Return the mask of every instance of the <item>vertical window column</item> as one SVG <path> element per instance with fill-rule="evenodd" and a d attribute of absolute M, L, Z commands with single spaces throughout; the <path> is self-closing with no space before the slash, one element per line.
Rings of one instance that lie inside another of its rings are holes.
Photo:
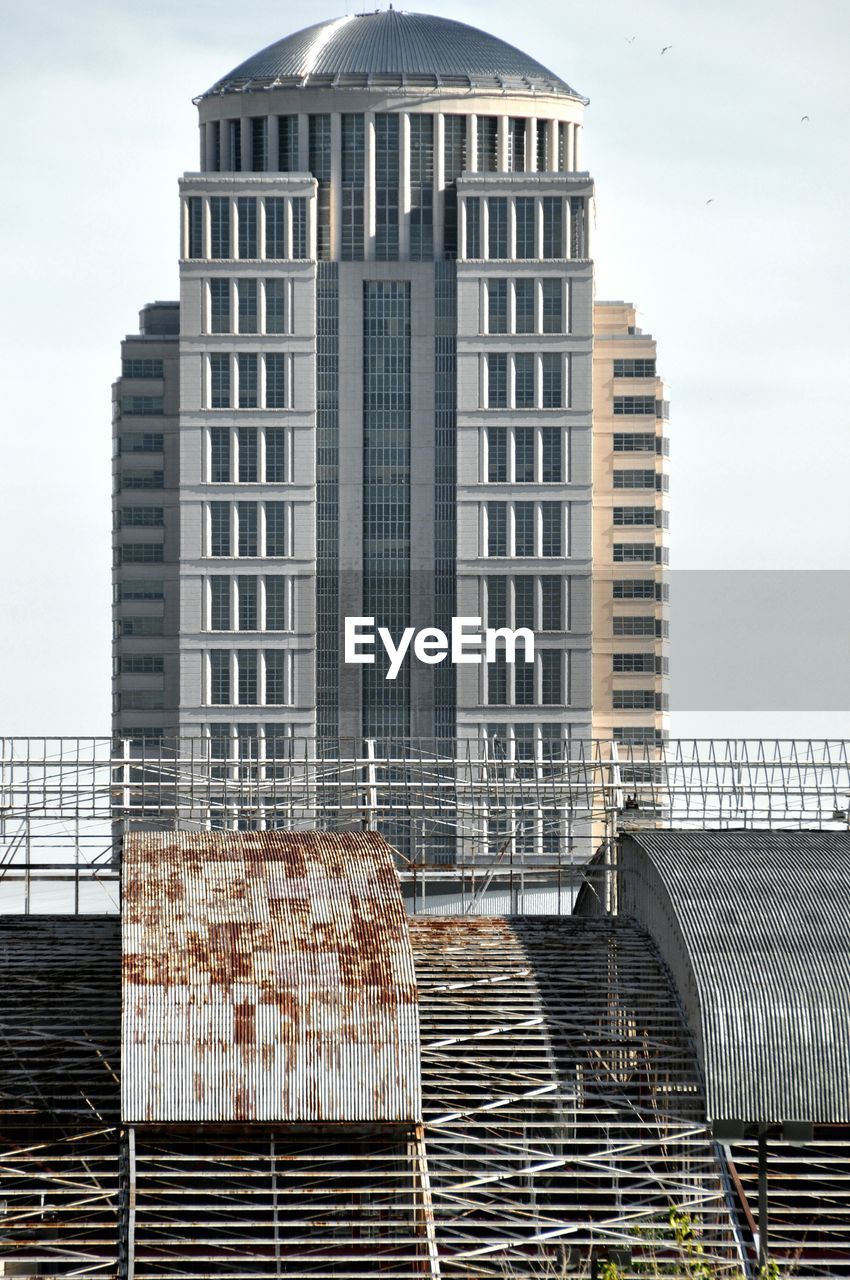
<path fill-rule="evenodd" d="M 400 213 L 399 236 L 399 258 L 406 261 L 410 255 L 410 200 L 411 196 L 410 183 L 410 113 L 402 112 L 399 117 L 400 123 Z"/>

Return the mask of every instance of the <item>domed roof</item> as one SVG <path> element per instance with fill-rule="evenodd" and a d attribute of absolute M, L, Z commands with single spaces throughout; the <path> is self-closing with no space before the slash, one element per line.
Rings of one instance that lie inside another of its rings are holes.
<path fill-rule="evenodd" d="M 271 87 L 374 87 L 451 88 L 546 93 L 585 101 L 580 94 L 532 58 L 502 40 L 463 23 L 426 14 L 409 13 L 391 8 L 324 21 L 277 41 L 240 64 L 201 97 Z"/>

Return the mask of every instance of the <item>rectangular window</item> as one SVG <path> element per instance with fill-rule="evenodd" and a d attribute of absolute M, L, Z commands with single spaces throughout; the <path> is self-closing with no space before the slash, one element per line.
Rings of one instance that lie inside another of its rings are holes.
<path fill-rule="evenodd" d="M 279 409 L 286 408 L 286 357 L 284 353 L 276 352 L 271 352 L 266 355 L 265 361 L 266 377 L 266 409 Z"/>
<path fill-rule="evenodd" d="M 656 436 L 651 433 L 632 433 L 614 432 L 613 437 L 613 449 L 614 453 L 643 452 L 656 453 Z"/>
<path fill-rule="evenodd" d="M 631 359 L 623 359 L 613 360 L 613 377 L 618 378 L 640 378 L 656 376 L 656 362 L 654 358 Z"/>
<path fill-rule="evenodd" d="M 286 703 L 286 673 L 287 651 L 278 649 L 265 650 L 265 674 L 266 680 L 265 701 L 267 705 L 282 705 Z"/>
<path fill-rule="evenodd" d="M 270 259 L 286 259 L 285 212 L 285 200 L 280 197 L 267 197 L 265 201 L 265 258 Z"/>
<path fill-rule="evenodd" d="M 508 622 L 507 607 L 507 578 L 503 575 L 493 575 L 486 578 L 487 590 L 487 625 L 492 628 L 506 626 Z"/>
<path fill-rule="evenodd" d="M 216 259 L 229 259 L 231 255 L 231 205 L 228 197 L 210 197 L 211 239 L 211 258 Z"/>
<path fill-rule="evenodd" d="M 613 599 L 625 600 L 629 599 L 654 600 L 656 596 L 655 583 L 653 579 L 641 579 L 635 580 L 621 579 L 612 583 Z"/>
<path fill-rule="evenodd" d="M 488 255 L 490 259 L 505 259 L 509 258 L 508 233 L 508 202 L 506 197 L 494 197 L 488 199 Z"/>
<path fill-rule="evenodd" d="M 231 631 L 231 623 L 230 578 L 223 576 L 211 576 L 210 581 L 210 629 L 214 631 Z"/>
<path fill-rule="evenodd" d="M 229 502 L 212 502 L 210 506 L 211 524 L 211 535 L 210 554 L 214 557 L 229 557 L 231 553 L 231 508 Z"/>
<path fill-rule="evenodd" d="M 535 626 L 535 578 L 527 575 L 520 575 L 514 578 L 514 627 L 526 627 L 533 630 Z"/>
<path fill-rule="evenodd" d="M 123 582 L 119 587 L 119 600 L 125 601 L 154 600 L 164 600 L 164 584 L 161 580 L 148 579 L 134 580 L 130 579 Z"/>
<path fill-rule="evenodd" d="M 649 489 L 654 490 L 656 486 L 656 474 L 654 470 L 636 469 L 618 470 L 613 471 L 613 489 Z"/>
<path fill-rule="evenodd" d="M 255 334 L 258 330 L 258 283 L 256 279 L 240 279 L 237 284 L 238 294 L 238 308 L 239 332 L 243 334 Z"/>
<path fill-rule="evenodd" d="M 521 277 L 515 279 L 515 315 L 516 333 L 521 334 L 528 334 L 536 332 L 535 282 L 533 278 Z"/>
<path fill-rule="evenodd" d="M 467 197 L 465 203 L 466 225 L 466 249 L 465 258 L 470 259 L 481 259 L 481 243 L 480 226 L 481 214 L 479 197 Z"/>
<path fill-rule="evenodd" d="M 535 429 L 519 427 L 515 429 L 515 480 L 519 483 L 531 483 L 535 481 Z"/>
<path fill-rule="evenodd" d="M 238 676 L 238 705 L 258 705 L 258 655 L 256 650 L 238 649 L 237 654 Z"/>
<path fill-rule="evenodd" d="M 210 482 L 215 483 L 230 483 L 231 479 L 230 444 L 230 428 L 211 428 L 210 432 L 211 452 Z"/>
<path fill-rule="evenodd" d="M 507 504 L 503 502 L 487 502 L 487 508 L 488 556 L 504 556 L 508 555 L 507 532 Z"/>
<path fill-rule="evenodd" d="M 227 122 L 230 162 L 230 171 L 240 171 L 242 168 L 241 119 L 231 119 Z"/>
<path fill-rule="evenodd" d="M 297 172 L 299 168 L 298 149 L 298 117 L 295 113 L 278 116 L 278 170 L 283 173 Z"/>
<path fill-rule="evenodd" d="M 237 197 L 238 232 L 238 250 L 240 259 L 255 259 L 258 255 L 257 226 L 257 202 L 255 197 Z"/>
<path fill-rule="evenodd" d="M 376 259 L 383 261 L 398 259 L 399 247 L 399 195 L 400 177 L 399 116 L 393 113 L 380 112 L 375 115 L 375 137 Z"/>
<path fill-rule="evenodd" d="M 508 670 L 504 652 L 500 652 L 495 655 L 495 659 L 488 664 L 488 704 L 503 705 L 508 702 Z"/>
<path fill-rule="evenodd" d="M 508 170 L 512 172 L 524 172 L 526 168 L 525 152 L 526 132 L 526 120 L 522 118 L 511 118 L 508 122 L 508 133 L 507 137 L 508 149 Z"/>
<path fill-rule="evenodd" d="M 286 281 L 280 278 L 267 278 L 265 282 L 265 331 L 269 334 L 282 334 L 286 332 Z"/>
<path fill-rule="evenodd" d="M 536 241 L 535 198 L 531 197 L 517 197 L 515 202 L 516 222 L 516 258 L 521 259 L 533 259 L 537 258 Z"/>
<path fill-rule="evenodd" d="M 290 203 L 290 210 L 292 222 L 292 253 L 293 259 L 308 259 L 307 231 L 307 202 L 305 197 L 294 197 Z"/>
<path fill-rule="evenodd" d="M 487 478 L 489 483 L 507 483 L 508 477 L 507 442 L 508 437 L 506 428 L 487 428 L 488 459 L 488 474 Z"/>
<path fill-rule="evenodd" d="M 538 118 L 537 122 L 536 133 L 537 172 L 547 172 L 552 168 L 549 144 L 549 132 L 548 121 Z"/>
<path fill-rule="evenodd" d="M 253 353 L 241 353 L 237 356 L 239 380 L 239 389 L 238 404 L 240 409 L 258 408 L 258 356 Z"/>
<path fill-rule="evenodd" d="M 561 278 L 543 278 L 542 284 L 543 300 L 543 332 L 559 334 L 563 332 L 564 328 L 563 295 L 563 286 Z"/>
<path fill-rule="evenodd" d="M 542 354 L 542 405 L 543 409 L 561 408 L 563 404 L 563 356 L 558 352 L 547 352 Z"/>
<path fill-rule="evenodd" d="M 656 520 L 656 512 L 654 507 L 627 506 L 629 507 L 613 507 L 613 523 L 615 527 L 642 526 L 655 526 Z"/>
<path fill-rule="evenodd" d="M 123 415 L 148 416 L 162 416 L 164 408 L 163 396 L 123 396 L 121 406 Z"/>
<path fill-rule="evenodd" d="M 488 408 L 506 408 L 508 403 L 508 358 L 507 353 L 492 353 L 487 358 L 488 388 Z"/>
<path fill-rule="evenodd" d="M 535 536 L 535 510 L 533 502 L 516 502 L 514 506 L 515 530 L 515 556 L 520 557 L 532 557 L 536 555 Z"/>
<path fill-rule="evenodd" d="M 286 504 L 282 502 L 268 502 L 265 507 L 266 517 L 266 545 L 265 552 L 266 556 L 284 556 L 288 554 L 287 541 L 286 535 L 287 531 Z"/>
<path fill-rule="evenodd" d="M 615 416 L 630 416 L 635 415 L 656 416 L 656 402 L 654 396 L 614 396 L 613 411 Z"/>
<path fill-rule="evenodd" d="M 163 547 L 161 543 L 126 543 L 119 550 L 120 562 L 125 564 L 134 563 L 161 563 L 163 559 Z"/>
<path fill-rule="evenodd" d="M 410 126 L 410 258 L 416 261 L 430 260 L 433 256 L 433 116 L 429 114 L 411 114 L 409 118 Z"/>
<path fill-rule="evenodd" d="M 159 506 L 128 506 L 119 511 L 120 527 L 162 527 L 164 523 L 164 509 Z"/>
<path fill-rule="evenodd" d="M 516 705 L 533 705 L 535 701 L 535 664 L 519 661 L 514 664 L 514 701 Z"/>
<path fill-rule="evenodd" d="M 162 359 L 140 358 L 123 358 L 122 363 L 122 376 L 132 378 L 163 378 L 164 369 Z"/>
<path fill-rule="evenodd" d="M 542 459 L 542 483 L 563 483 L 563 438 L 561 429 L 556 427 L 544 427 L 541 431 Z"/>
<path fill-rule="evenodd" d="M 532 408 L 536 407 L 535 382 L 535 355 L 528 353 L 517 353 L 514 358 L 515 370 L 515 408 Z"/>
<path fill-rule="evenodd" d="M 564 554 L 562 533 L 563 513 L 562 504 L 555 502 L 542 502 L 542 556 L 559 557 Z"/>
<path fill-rule="evenodd" d="M 200 259 L 204 257 L 203 215 L 203 199 L 199 197 L 188 197 L 188 212 L 189 234 L 188 255 L 189 259 Z"/>
<path fill-rule="evenodd" d="M 543 259 L 563 258 L 564 254 L 563 223 L 563 198 L 554 196 L 546 196 L 542 198 L 543 242 Z"/>
<path fill-rule="evenodd" d="M 467 167 L 466 158 L 466 117 L 455 115 L 445 115 L 444 120 L 444 179 L 445 183 L 444 204 L 444 250 L 446 258 L 456 258 L 458 248 L 457 219 L 458 206 L 456 181 Z"/>
<path fill-rule="evenodd" d="M 229 705 L 231 701 L 230 656 L 230 650 L 211 650 L 209 654 L 210 666 L 210 704 L 215 705 Z"/>
<path fill-rule="evenodd" d="M 266 576 L 265 581 L 265 593 L 266 599 L 265 626 L 267 631 L 284 631 L 288 629 L 287 608 L 287 578 L 280 576 Z"/>
<path fill-rule="evenodd" d="M 542 629 L 549 631 L 559 631 L 564 629 L 563 588 L 563 580 L 559 577 L 551 575 L 546 575 L 541 578 L 542 596 Z"/>
<path fill-rule="evenodd" d="M 124 432 L 119 438 L 119 454 L 153 453 L 162 452 L 164 444 L 163 434 L 158 432 Z"/>
<path fill-rule="evenodd" d="M 341 222 L 341 256 L 343 261 L 358 261 L 364 258 L 364 191 L 365 161 L 365 132 L 364 115 L 360 113 L 343 113 L 341 117 Z"/>
<path fill-rule="evenodd" d="M 240 631 L 258 631 L 258 596 L 257 577 L 241 575 L 237 577 L 238 607 L 238 627 Z"/>
<path fill-rule="evenodd" d="M 582 197 L 570 197 L 570 223 L 571 229 L 570 256 L 574 259 L 583 259 L 586 254 L 586 236 L 585 232 L 586 210 L 586 200 Z"/>
<path fill-rule="evenodd" d="M 120 623 L 120 634 L 127 636 L 161 636 L 163 632 L 163 619 L 159 617 L 124 617 Z"/>
<path fill-rule="evenodd" d="M 259 480 L 258 471 L 258 433 L 256 428 L 239 428 L 237 432 L 238 452 L 238 479 L 240 483 L 255 483 Z"/>
<path fill-rule="evenodd" d="M 488 281 L 487 290 L 488 312 L 488 332 L 492 334 L 505 334 L 508 330 L 508 281 L 504 278 L 492 278 Z"/>
<path fill-rule="evenodd" d="M 654 637 L 656 633 L 656 622 L 655 617 L 651 616 L 614 616 L 613 621 L 613 636 L 618 637 Z"/>
<path fill-rule="evenodd" d="M 495 172 L 497 168 L 497 153 L 498 117 L 481 115 L 477 117 L 478 172 Z"/>
<path fill-rule="evenodd" d="M 655 561 L 655 543 L 614 543 L 613 548 L 613 563 L 649 563 Z"/>
<path fill-rule="evenodd" d="M 267 428 L 265 434 L 265 483 L 270 484 L 280 484 L 286 482 L 286 434 L 284 429 L 278 428 Z"/>
<path fill-rule="evenodd" d="M 252 171 L 257 172 L 265 172 L 268 168 L 268 150 L 267 146 L 268 126 L 267 117 L 251 117 Z"/>
<path fill-rule="evenodd" d="M 210 280 L 210 332 L 215 333 L 231 333 L 231 283 L 229 278 L 215 277 Z"/>
<path fill-rule="evenodd" d="M 258 553 L 258 504 L 254 502 L 239 502 L 237 506 L 238 528 L 238 556 L 243 557 L 256 557 Z"/>
<path fill-rule="evenodd" d="M 230 355 L 226 353 L 211 353 L 210 358 L 211 392 L 211 406 L 213 408 L 231 408 L 231 366 Z"/>
<path fill-rule="evenodd" d="M 541 675 L 541 705 L 559 705 L 564 703 L 563 676 L 563 664 L 562 655 L 559 650 L 543 649 L 540 653 Z"/>
<path fill-rule="evenodd" d="M 628 690 L 614 690 L 612 706 L 616 710 L 655 710 L 656 696 L 654 690 L 630 689 Z"/>
<path fill-rule="evenodd" d="M 164 474 L 162 470 L 156 469 L 137 469 L 132 471 L 122 471 L 120 475 L 120 488 L 128 490 L 149 489 L 162 489 L 164 484 Z"/>
<path fill-rule="evenodd" d="M 613 653 L 612 658 L 612 669 L 614 674 L 633 673 L 655 673 L 655 655 L 651 652 L 636 653 Z"/>

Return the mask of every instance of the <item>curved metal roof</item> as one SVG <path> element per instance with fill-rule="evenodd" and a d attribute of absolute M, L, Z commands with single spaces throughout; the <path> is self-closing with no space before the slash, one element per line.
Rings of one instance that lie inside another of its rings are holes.
<path fill-rule="evenodd" d="M 850 1124 L 850 834 L 836 831 L 740 831 L 650 831 L 625 837 L 622 849 L 622 911 L 647 926 L 673 974 L 703 1063 L 709 1117 L 759 1122 L 802 1121 Z"/>
<path fill-rule="evenodd" d="M 454 88 L 545 93 L 587 100 L 534 59 L 498 38 L 460 22 L 425 14 L 409 13 L 391 8 L 324 21 L 279 40 L 246 60 L 214 84 L 202 97 L 272 87 L 371 87 Z"/>

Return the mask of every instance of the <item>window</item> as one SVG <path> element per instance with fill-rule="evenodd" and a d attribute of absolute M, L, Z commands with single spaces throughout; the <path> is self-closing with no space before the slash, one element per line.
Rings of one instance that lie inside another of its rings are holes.
<path fill-rule="evenodd" d="M 470 259 L 481 259 L 480 214 L 480 197 L 468 197 L 465 202 L 466 220 L 466 249 L 465 258 Z"/>
<path fill-rule="evenodd" d="M 211 533 L 210 554 L 214 557 L 229 557 L 231 553 L 231 511 L 230 504 L 226 502 L 212 502 L 210 506 L 211 522 Z"/>
<path fill-rule="evenodd" d="M 211 408 L 231 408 L 231 367 L 229 353 L 212 353 L 210 356 Z"/>
<path fill-rule="evenodd" d="M 211 258 L 216 259 L 229 259 L 231 255 L 231 209 L 229 197 L 210 197 L 211 239 Z"/>
<path fill-rule="evenodd" d="M 231 623 L 230 578 L 222 576 L 211 576 L 210 581 L 210 629 L 214 631 L 231 631 Z"/>
<path fill-rule="evenodd" d="M 618 637 L 654 637 L 656 633 L 656 619 L 652 616 L 614 616 L 613 621 L 613 636 Z"/>
<path fill-rule="evenodd" d="M 237 653 L 238 681 L 238 705 L 258 705 L 258 655 L 256 650 L 239 649 Z"/>
<path fill-rule="evenodd" d="M 119 601 L 126 600 L 140 601 L 147 600 L 164 600 L 164 585 L 161 580 L 149 579 L 134 580 L 130 579 L 119 585 L 118 596 Z"/>
<path fill-rule="evenodd" d="M 558 705 L 564 703 L 563 674 L 563 666 L 562 655 L 559 650 L 544 649 L 539 652 L 541 671 L 541 705 Z"/>
<path fill-rule="evenodd" d="M 231 283 L 229 278 L 216 277 L 210 280 L 210 332 L 215 333 L 231 333 Z"/>
<path fill-rule="evenodd" d="M 563 580 L 558 576 L 546 575 L 541 578 L 542 602 L 541 630 L 558 631 L 564 629 L 563 588 Z"/>
<path fill-rule="evenodd" d="M 524 172 L 526 168 L 525 153 L 526 131 L 526 120 L 522 118 L 510 118 L 508 122 L 507 145 L 508 149 L 507 164 L 508 170 L 512 172 Z"/>
<path fill-rule="evenodd" d="M 507 597 L 507 578 L 503 575 L 494 575 L 486 578 L 487 590 L 487 626 L 493 628 L 506 626 L 508 622 Z"/>
<path fill-rule="evenodd" d="M 655 655 L 650 652 L 638 652 L 636 653 L 613 653 L 612 658 L 612 669 L 614 674 L 635 673 L 655 673 Z"/>
<path fill-rule="evenodd" d="M 410 126 L 410 256 L 412 260 L 430 260 L 433 256 L 433 116 L 429 114 L 411 114 L 409 118 Z"/>
<path fill-rule="evenodd" d="M 285 212 L 285 202 L 283 198 L 277 197 L 267 197 L 265 201 L 265 256 L 269 259 L 284 259 L 286 255 Z"/>
<path fill-rule="evenodd" d="M 632 727 L 616 726 L 613 730 L 613 736 L 617 741 L 626 745 L 647 747 L 655 745 L 663 741 L 663 734 L 650 727 Z"/>
<path fill-rule="evenodd" d="M 542 555 L 549 557 L 558 557 L 563 554 L 562 535 L 562 507 L 560 503 L 552 502 L 543 502 L 541 506 L 542 510 Z"/>
<path fill-rule="evenodd" d="M 299 168 L 298 147 L 298 117 L 295 113 L 278 116 L 278 168 L 281 173 L 297 172 Z"/>
<path fill-rule="evenodd" d="M 282 502 L 268 502 L 265 507 L 266 517 L 266 556 L 284 556 L 288 554 L 287 541 L 287 531 L 286 504 Z"/>
<path fill-rule="evenodd" d="M 293 259 L 304 259 L 308 258 L 307 233 L 307 203 L 305 198 L 301 197 L 291 199 L 290 208 L 292 223 L 292 253 Z"/>
<path fill-rule="evenodd" d="M 159 469 L 136 469 L 131 471 L 121 471 L 119 481 L 120 488 L 125 490 L 160 489 L 164 487 L 164 472 Z"/>
<path fill-rule="evenodd" d="M 253 576 L 239 575 L 237 579 L 238 613 L 238 627 L 240 631 L 254 631 L 258 629 L 258 593 L 257 578 Z"/>
<path fill-rule="evenodd" d="M 515 279 L 515 317 L 516 333 L 521 334 L 529 334 L 536 332 L 535 282 L 534 278 L 520 277 Z"/>
<path fill-rule="evenodd" d="M 287 599 L 288 591 L 286 578 L 279 576 L 266 576 L 265 581 L 265 590 L 266 604 L 265 625 L 267 631 L 284 631 L 289 629 L 288 618 Z"/>
<path fill-rule="evenodd" d="M 656 417 L 656 402 L 654 396 L 614 396 L 614 416 L 644 415 Z"/>
<path fill-rule="evenodd" d="M 159 416 L 163 414 L 163 396 L 145 396 L 135 395 L 133 396 L 123 396 L 122 401 L 122 414 L 126 415 L 147 416 Z"/>
<path fill-rule="evenodd" d="M 535 479 L 535 432 L 534 428 L 517 427 L 514 434 L 515 442 L 515 480 L 519 483 L 532 483 Z"/>
<path fill-rule="evenodd" d="M 243 557 L 255 557 L 259 554 L 258 549 L 258 504 L 254 502 L 237 502 L 238 535 L 238 556 Z"/>
<path fill-rule="evenodd" d="M 364 193 L 363 188 L 365 169 L 365 134 L 364 117 L 362 113 L 343 113 L 341 117 L 341 256 L 344 261 L 362 260 L 364 252 Z"/>
<path fill-rule="evenodd" d="M 549 132 L 548 121 L 538 118 L 536 133 L 537 167 L 538 172 L 548 172 L 552 166 L 550 162 L 553 158 L 549 155 Z"/>
<path fill-rule="evenodd" d="M 241 120 L 237 119 L 232 119 L 227 121 L 230 161 L 230 170 L 239 172 L 242 168 L 241 127 Z"/>
<path fill-rule="evenodd" d="M 268 168 L 267 130 L 268 122 L 266 117 L 252 117 L 251 122 L 251 167 L 253 172 L 265 172 Z"/>
<path fill-rule="evenodd" d="M 265 650 L 265 675 L 266 679 L 265 702 L 269 705 L 284 705 L 287 701 L 287 688 L 286 671 L 287 651 L 278 649 Z"/>
<path fill-rule="evenodd" d="M 613 547 L 613 563 L 653 563 L 655 559 L 655 543 L 629 543 L 625 544 L 615 543 Z"/>
<path fill-rule="evenodd" d="M 508 234 L 508 200 L 504 197 L 496 197 L 488 199 L 488 256 L 492 259 L 505 259 L 509 257 Z"/>
<path fill-rule="evenodd" d="M 613 489 L 655 489 L 656 474 L 654 470 L 645 470 L 629 469 L 627 470 L 614 470 L 613 477 Z"/>
<path fill-rule="evenodd" d="M 199 197 L 188 197 L 188 222 L 189 234 L 188 255 L 189 259 L 199 259 L 204 257 L 203 214 L 203 199 Z"/>
<path fill-rule="evenodd" d="M 119 622 L 120 634 L 126 636 L 161 636 L 163 632 L 163 621 L 162 617 L 139 616 L 137 617 L 125 617 Z"/>
<path fill-rule="evenodd" d="M 164 509 L 160 506 L 127 506 L 118 512 L 121 527 L 162 527 L 164 523 Z"/>
<path fill-rule="evenodd" d="M 477 116 L 478 170 L 482 172 L 495 172 L 497 168 L 497 152 L 498 118 L 494 116 Z"/>
<path fill-rule="evenodd" d="M 532 557 L 536 555 L 535 536 L 535 511 L 533 502 L 516 502 L 514 506 L 515 530 L 515 555 L 519 557 Z"/>
<path fill-rule="evenodd" d="M 543 427 L 541 431 L 542 471 L 542 483 L 561 483 L 563 479 L 563 441 L 561 429 L 556 427 Z"/>
<path fill-rule="evenodd" d="M 455 115 L 445 115 L 444 120 L 444 179 L 445 183 L 444 204 L 444 250 L 447 258 L 456 258 L 458 245 L 457 232 L 457 179 L 466 168 L 466 117 Z"/>
<path fill-rule="evenodd" d="M 535 629 L 535 578 L 529 575 L 518 575 L 513 579 L 514 589 L 514 626 Z"/>
<path fill-rule="evenodd" d="M 656 436 L 651 433 L 631 433 L 615 432 L 613 436 L 613 452 L 656 452 Z"/>
<path fill-rule="evenodd" d="M 536 241 L 535 212 L 535 199 L 531 197 L 517 197 L 515 202 L 516 222 L 516 257 L 520 259 L 533 259 L 537 258 Z"/>
<path fill-rule="evenodd" d="M 375 179 L 376 259 L 384 261 L 397 259 L 399 251 L 399 189 L 400 181 L 399 116 L 393 113 L 380 112 L 375 115 Z"/>
<path fill-rule="evenodd" d="M 508 330 L 508 280 L 503 278 L 493 278 L 488 281 L 487 290 L 488 312 L 488 332 L 492 334 L 505 334 Z"/>
<path fill-rule="evenodd" d="M 570 197 L 570 226 L 571 230 L 570 243 L 570 256 L 574 259 L 581 259 L 586 256 L 587 244 L 585 227 L 586 223 L 586 200 L 582 197 Z"/>
<path fill-rule="evenodd" d="M 487 358 L 488 388 L 488 408 L 506 408 L 508 403 L 508 358 L 507 353 L 492 353 Z"/>
<path fill-rule="evenodd" d="M 488 556 L 504 556 L 508 555 L 507 530 L 507 504 L 503 502 L 487 502 L 487 511 Z"/>
<path fill-rule="evenodd" d="M 487 667 L 488 695 L 487 700 L 489 704 L 500 705 L 508 703 L 508 669 L 504 652 L 497 652 L 495 660 L 489 663 Z"/>
<path fill-rule="evenodd" d="M 119 548 L 120 563 L 161 563 L 163 559 L 163 547 L 162 543 L 143 542 L 145 543 L 127 543 Z"/>
<path fill-rule="evenodd" d="M 240 483 L 255 483 L 259 480 L 258 471 L 258 433 L 256 428 L 239 428 L 237 432 L 238 456 L 238 479 Z"/>
<path fill-rule="evenodd" d="M 211 428 L 210 432 L 211 454 L 211 462 L 210 479 L 212 483 L 229 483 L 231 479 L 230 446 L 230 432 L 228 428 Z"/>
<path fill-rule="evenodd" d="M 561 279 L 549 277 L 542 280 L 543 307 L 543 333 L 562 333 L 564 328 L 563 301 L 563 285 Z"/>
<path fill-rule="evenodd" d="M 530 353 L 517 353 L 514 358 L 515 378 L 515 408 L 532 408 L 536 407 L 535 382 L 535 356 Z"/>
<path fill-rule="evenodd" d="M 640 526 L 656 526 L 656 512 L 654 507 L 630 506 L 626 507 L 613 507 L 613 523 L 615 527 Z"/>
<path fill-rule="evenodd" d="M 656 362 L 654 358 L 639 358 L 637 359 L 615 359 L 613 363 L 613 374 L 615 378 L 623 378 L 630 377 L 639 378 L 656 376 Z"/>
<path fill-rule="evenodd" d="M 535 701 L 535 669 L 536 663 L 528 663 L 523 661 L 515 663 L 513 668 L 514 682 L 514 704 L 519 705 L 533 705 Z"/>
<path fill-rule="evenodd" d="M 616 710 L 655 710 L 656 704 L 655 690 L 640 690 L 630 689 L 628 690 L 614 690 L 612 706 Z"/>
<path fill-rule="evenodd" d="M 238 306 L 239 332 L 245 334 L 255 334 L 258 330 L 258 283 L 256 279 L 240 279 L 237 284 L 238 294 Z"/>
<path fill-rule="evenodd" d="M 120 454 L 154 453 L 163 452 L 164 436 L 159 432 L 123 432 L 118 441 Z"/>
<path fill-rule="evenodd" d="M 286 483 L 286 434 L 284 429 L 274 428 L 268 428 L 265 433 L 265 483 L 270 484 Z"/>
<path fill-rule="evenodd" d="M 542 408 L 561 408 L 563 404 L 563 356 L 557 352 L 547 352 L 542 354 Z"/>
<path fill-rule="evenodd" d="M 123 358 L 122 363 L 122 376 L 133 378 L 162 378 L 164 372 L 163 361 L 159 359 L 139 358 Z"/>
<path fill-rule="evenodd" d="M 237 356 L 239 380 L 239 389 L 238 404 L 240 409 L 253 408 L 258 407 L 258 355 L 251 353 L 241 353 Z"/>
<path fill-rule="evenodd" d="M 266 382 L 266 408 L 271 409 L 279 409 L 286 408 L 286 354 L 279 352 L 269 352 L 265 358 Z"/>
<path fill-rule="evenodd" d="M 654 600 L 656 596 L 656 585 L 653 579 L 640 579 L 636 580 L 623 579 L 612 582 L 613 598 L 622 600 L 631 599 Z"/>
<path fill-rule="evenodd" d="M 487 433 L 488 455 L 488 474 L 487 478 L 489 483 L 504 483 L 508 481 L 508 463 L 507 454 L 508 434 L 506 428 L 488 428 Z"/>
<path fill-rule="evenodd" d="M 282 334 L 286 332 L 286 281 L 280 278 L 268 278 L 265 282 L 265 331 L 269 334 Z"/>
<path fill-rule="evenodd" d="M 210 665 L 210 704 L 215 705 L 227 705 L 231 703 L 230 650 L 211 650 L 209 655 Z"/>
<path fill-rule="evenodd" d="M 561 197 L 553 197 L 547 196 L 542 198 L 543 242 L 543 259 L 561 258 L 564 256 L 563 229 L 563 201 Z"/>
<path fill-rule="evenodd" d="M 258 255 L 257 228 L 257 200 L 252 197 L 237 197 L 237 203 L 239 259 L 255 259 Z"/>

